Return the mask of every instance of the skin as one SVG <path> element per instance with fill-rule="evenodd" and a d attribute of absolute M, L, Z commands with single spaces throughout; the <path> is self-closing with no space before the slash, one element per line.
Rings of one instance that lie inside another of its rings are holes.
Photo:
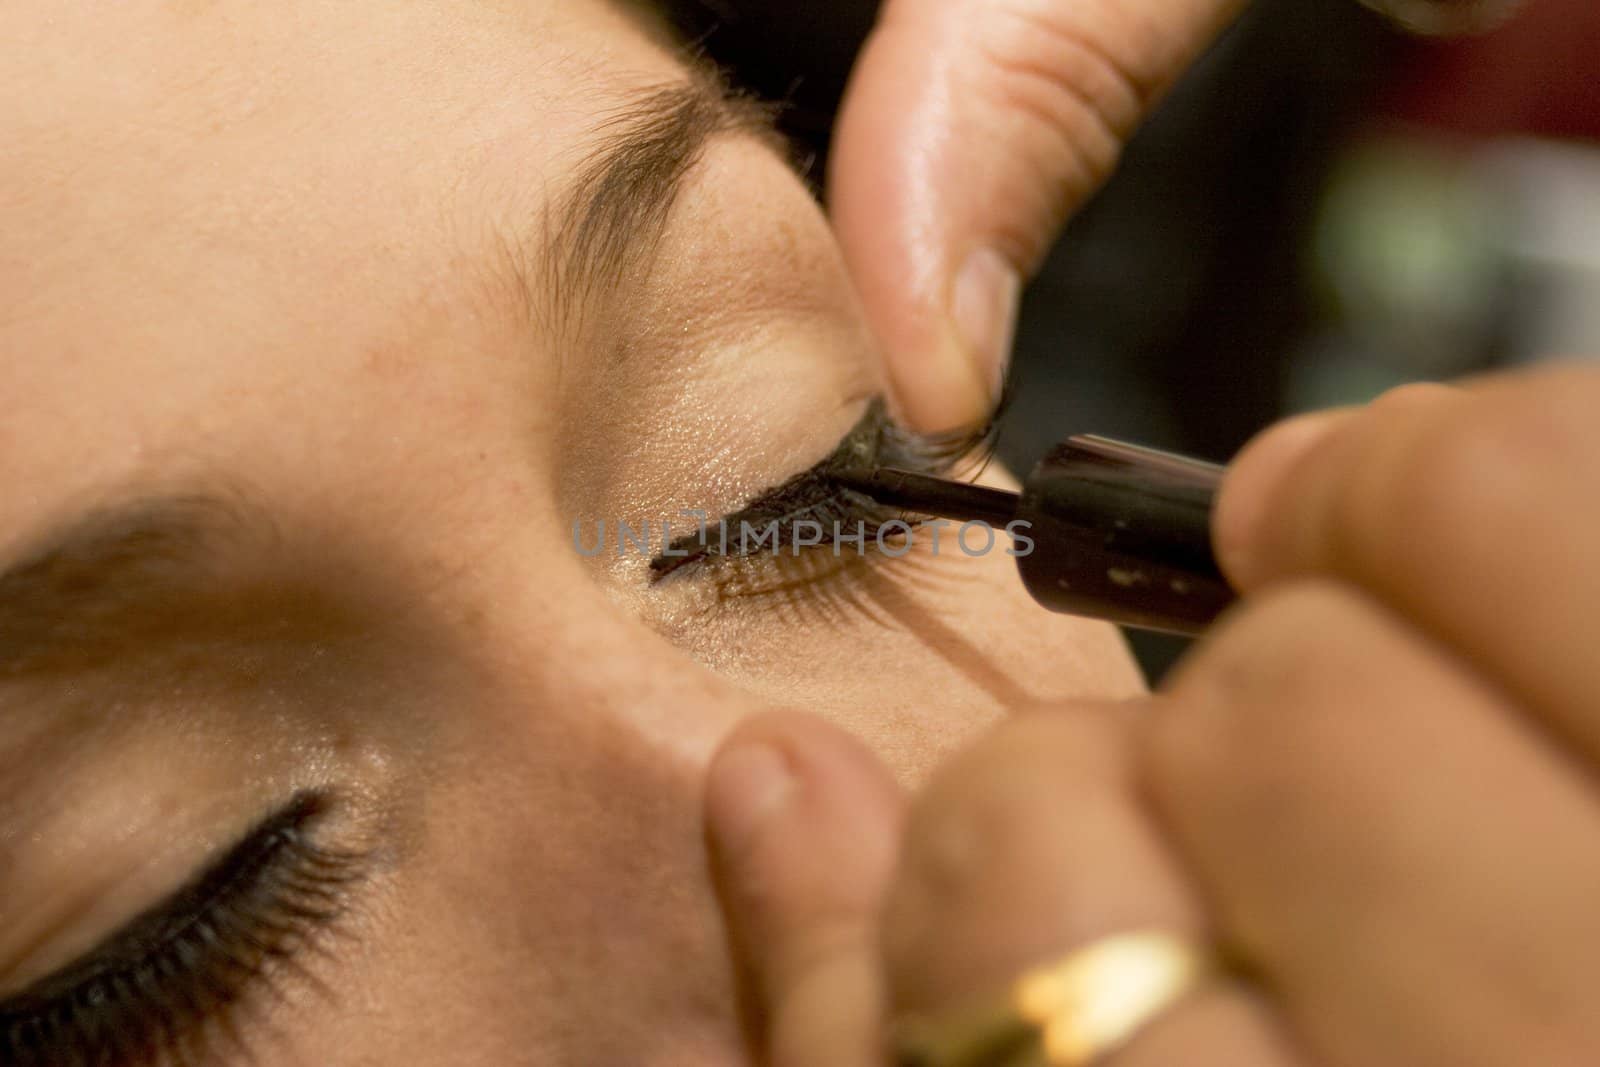
<path fill-rule="evenodd" d="M 757 139 L 724 136 L 703 154 L 671 212 L 655 263 L 594 296 L 577 328 L 537 314 L 542 286 L 539 219 L 568 191 L 604 117 L 630 92 L 687 78 L 679 58 L 644 18 L 594 0 L 547 3 L 303 2 L 250 7 L 144 1 L 111 5 L 38 3 L 10 12 L 0 64 L 0 289 L 9 295 L 0 319 L 0 565 L 11 566 L 80 517 L 152 495 L 205 496 L 201 512 L 222 526 L 200 576 L 112 617 L 107 633 L 46 666 L 0 672 L 0 992 L 11 992 L 71 958 L 170 891 L 300 789 L 325 788 L 339 799 L 318 838 L 372 855 L 337 931 L 189 1045 L 189 1063 L 233 1062 L 230 1028 L 259 1064 L 741 1064 L 749 1060 L 737 1006 L 758 994 L 739 985 L 706 859 L 700 810 L 708 759 L 736 722 L 776 707 L 806 707 L 859 738 L 906 784 L 1015 705 L 1140 692 L 1134 668 L 1110 628 L 1040 614 L 1001 554 L 872 564 L 777 593 L 734 596 L 710 573 L 652 587 L 642 557 L 581 559 L 567 537 L 572 519 L 725 511 L 828 453 L 886 379 L 828 226 L 793 174 Z"/>
<path fill-rule="evenodd" d="M 1403 389 L 1366 408 L 1307 417 L 1273 430 L 1245 451 L 1225 481 L 1214 534 L 1226 569 L 1245 594 L 1155 698 L 1123 705 L 1064 703 L 1011 719 L 949 764 L 910 801 L 860 745 L 812 718 L 776 715 L 742 725 L 715 764 L 707 802 L 726 902 L 768 995 L 769 1044 L 780 1067 L 876 1064 L 884 1021 L 905 1012 L 937 1018 L 998 990 L 1026 968 L 1115 933 L 1154 928 L 1199 938 L 1243 967 L 1208 979 L 1105 1062 L 1121 1067 L 1218 1062 L 1248 1067 L 1482 1067 L 1590 1062 L 1599 1046 L 1595 898 L 1600 889 L 1600 678 L 1590 646 L 1600 520 L 1592 489 L 1600 477 L 1600 373 L 1590 364 L 1474 382 Z M 753 782 L 730 772 L 754 750 L 781 751 L 788 779 Z M 814 855 L 841 862 L 818 884 Z"/>

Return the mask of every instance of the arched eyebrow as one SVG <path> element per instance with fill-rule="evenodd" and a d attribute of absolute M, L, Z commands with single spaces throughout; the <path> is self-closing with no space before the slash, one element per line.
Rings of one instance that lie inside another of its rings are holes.
<path fill-rule="evenodd" d="M 564 325 L 581 318 L 600 296 L 610 292 L 653 257 L 684 181 L 713 139 L 729 134 L 750 136 L 768 146 L 792 167 L 789 146 L 775 128 L 775 108 L 733 91 L 715 69 L 696 61 L 681 81 L 633 91 L 627 99 L 603 115 L 595 130 L 596 143 L 579 165 L 569 188 L 544 218 L 540 285 L 524 287 L 531 293 L 548 294 L 553 322 Z"/>
<path fill-rule="evenodd" d="M 219 493 L 147 498 L 82 514 L 48 536 L 0 575 L 0 679 L 53 670 L 75 670 L 110 658 L 144 641 L 149 628 L 215 591 L 220 575 L 250 546 L 276 535 L 266 517 L 233 497 Z"/>

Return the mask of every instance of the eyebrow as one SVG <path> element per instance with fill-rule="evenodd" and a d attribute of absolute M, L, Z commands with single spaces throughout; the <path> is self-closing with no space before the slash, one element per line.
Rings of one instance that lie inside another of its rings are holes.
<path fill-rule="evenodd" d="M 550 295 L 555 322 L 568 323 L 583 316 L 601 294 L 611 291 L 653 257 L 685 179 L 713 140 L 729 133 L 749 136 L 771 148 L 787 165 L 794 166 L 789 146 L 775 128 L 776 108 L 730 88 L 720 73 L 706 61 L 690 58 L 686 79 L 631 91 L 623 101 L 603 115 L 595 130 L 597 141 L 579 165 L 570 187 L 544 219 L 542 256 L 544 291 Z"/>
<path fill-rule="evenodd" d="M 150 498 L 92 512 L 51 533 L 0 576 L 0 680 L 21 675 L 88 666 L 111 657 L 142 634 L 138 624 L 158 624 L 213 588 L 223 563 L 248 541 L 269 536 L 273 527 L 237 498 L 219 493 Z"/>
<path fill-rule="evenodd" d="M 203 492 L 143 499 L 83 515 L 45 537 L 0 575 L 0 679 L 64 668 L 78 669 L 109 657 L 135 637 L 135 625 L 175 613 L 214 583 L 223 562 L 254 538 L 274 535 L 273 525 L 231 492 Z M 652 257 L 685 178 L 715 137 L 742 133 L 765 144 L 792 166 L 788 145 L 775 129 L 775 108 L 732 90 L 708 63 L 692 59 L 685 80 L 633 91 L 596 126 L 597 143 L 580 163 L 575 181 L 546 220 L 543 262 L 558 317 L 581 315 L 598 294 L 611 289 Z"/>

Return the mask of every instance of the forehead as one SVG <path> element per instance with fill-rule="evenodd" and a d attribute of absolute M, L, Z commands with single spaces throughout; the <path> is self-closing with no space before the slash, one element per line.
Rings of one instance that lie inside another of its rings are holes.
<path fill-rule="evenodd" d="M 492 185 L 523 190 L 558 184 L 579 143 L 618 92 L 675 74 L 677 61 L 624 10 L 599 1 L 426 3 L 402 0 L 293 0 L 271 6 L 143 0 L 112 4 L 35 2 L 8 6 L 6 44 L 0 48 L 0 137 L 9 164 L 0 170 L 0 281 L 35 316 L 62 306 L 64 290 L 93 291 L 113 277 L 117 289 L 148 273 L 165 282 L 221 268 L 235 281 L 257 283 L 301 269 L 319 251 L 357 258 L 363 245 L 425 241 L 425 227 L 449 195 Z"/>
<path fill-rule="evenodd" d="M 138 0 L 117 4 L 36 1 L 7 10 L 7 43 L 0 51 L 0 140 L 9 164 L 0 170 L 0 288 L 9 298 L 0 320 L 0 492 L 13 502 L 124 478 L 130 468 L 198 462 L 200 451 L 227 449 L 239 426 L 260 425 L 254 455 L 286 401 L 305 411 L 338 404 L 350 434 L 362 424 L 353 396 L 381 398 L 390 411 L 411 397 L 465 395 L 446 379 L 461 367 L 429 360 L 437 350 L 472 351 L 478 380 L 493 381 L 492 353 L 526 343 L 462 309 L 484 300 L 485 248 L 497 226 L 532 222 L 563 187 L 614 101 L 641 86 L 682 75 L 677 59 L 630 14 L 600 1 L 431 3 L 381 0 L 254 5 Z"/>
<path fill-rule="evenodd" d="M 31 257 L 27 290 L 37 290 L 52 265 L 123 239 L 131 246 L 158 224 L 173 227 L 172 236 L 215 237 L 290 214 L 311 220 L 347 213 L 352 199 L 381 201 L 386 190 L 438 194 L 430 183 L 511 157 L 532 182 L 561 166 L 564 147 L 591 125 L 609 93 L 674 70 L 674 61 L 637 19 L 600 0 L 534 3 L 481 0 L 446 5 L 395 0 L 294 0 L 272 5 L 235 5 L 189 0 L 137 0 L 111 5 L 37 1 L 7 9 L 7 45 L 0 49 L 0 128 L 10 163 L 0 174 L 6 253 L 0 264 L 17 271 L 19 247 L 47 232 L 56 251 L 42 262 Z M 286 234 L 302 241 L 316 235 L 310 221 Z"/>

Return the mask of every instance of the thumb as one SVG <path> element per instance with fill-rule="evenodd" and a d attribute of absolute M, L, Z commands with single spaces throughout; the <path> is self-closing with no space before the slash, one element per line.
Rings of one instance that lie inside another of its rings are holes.
<path fill-rule="evenodd" d="M 888 0 L 855 70 L 842 111 L 829 174 L 830 207 L 847 262 L 885 352 L 899 416 L 919 430 L 940 431 L 984 419 L 997 396 L 1010 346 L 1021 281 L 1035 269 L 1065 220 L 1108 176 L 1128 135 L 1165 86 L 1244 4 L 1239 0 Z"/>
<path fill-rule="evenodd" d="M 715 757 L 707 780 L 706 811 L 715 877 L 734 941 L 754 990 L 755 1021 L 768 1063 L 775 1067 L 875 1067 L 882 1062 L 881 1026 L 884 992 L 877 930 L 881 899 L 892 871 L 903 818 L 903 800 L 887 770 L 855 740 L 816 718 L 786 713 L 763 716 L 740 725 Z"/>

